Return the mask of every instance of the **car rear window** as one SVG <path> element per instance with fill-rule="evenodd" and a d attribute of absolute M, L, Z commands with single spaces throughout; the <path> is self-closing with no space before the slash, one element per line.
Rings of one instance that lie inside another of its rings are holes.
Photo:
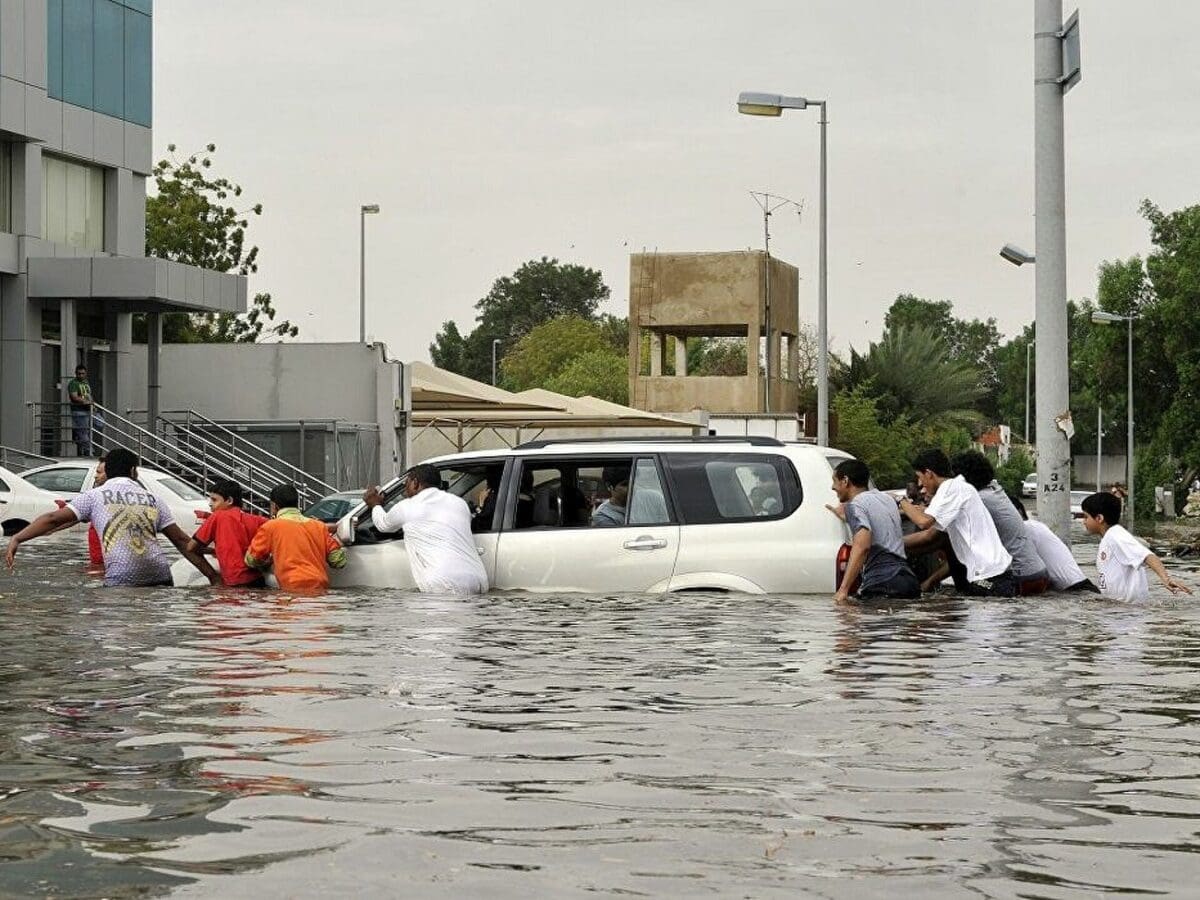
<path fill-rule="evenodd" d="M 31 473 L 25 476 L 27 481 L 37 487 L 47 491 L 65 493 L 81 493 L 88 471 L 85 467 L 57 467 L 37 472 Z"/>
<path fill-rule="evenodd" d="M 802 499 L 801 487 L 794 468 L 786 457 L 769 454 L 668 454 L 667 460 L 683 524 L 709 524 L 727 522 L 768 520 L 786 517 L 796 510 Z"/>
<path fill-rule="evenodd" d="M 189 501 L 205 500 L 207 495 L 178 479 L 171 476 L 159 476 L 156 480 L 162 486 L 184 500 Z"/>

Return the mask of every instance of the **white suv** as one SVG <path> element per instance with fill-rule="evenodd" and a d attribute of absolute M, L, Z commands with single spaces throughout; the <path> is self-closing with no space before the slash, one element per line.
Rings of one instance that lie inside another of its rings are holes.
<path fill-rule="evenodd" d="M 755 593 L 833 593 L 848 555 L 846 526 L 825 507 L 837 500 L 831 488 L 831 469 L 848 456 L 839 451 L 763 438 L 657 439 L 534 441 L 509 450 L 466 453 L 427 460 L 441 472 L 444 488 L 464 498 L 475 511 L 474 536 L 494 590 L 604 593 L 709 590 Z M 332 585 L 415 588 L 401 535 L 381 535 L 372 527 L 369 513 L 360 503 L 337 524 L 338 535 L 347 547 L 348 566 L 332 573 Z M 624 525 L 592 525 L 592 513 L 608 496 L 605 469 L 630 473 Z M 399 498 L 402 484 L 397 478 L 383 488 L 389 503 Z"/>

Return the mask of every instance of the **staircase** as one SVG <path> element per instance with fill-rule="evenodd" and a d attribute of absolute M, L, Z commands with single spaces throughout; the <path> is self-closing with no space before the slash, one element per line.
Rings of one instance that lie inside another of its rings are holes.
<path fill-rule="evenodd" d="M 94 407 L 92 442 L 95 450 L 107 452 L 119 446 L 133 451 L 147 467 L 168 472 L 205 493 L 214 480 L 228 477 L 243 488 L 246 508 L 265 514 L 269 512 L 269 493 L 276 485 L 286 483 L 296 486 L 302 509 L 336 491 L 334 487 L 249 441 L 228 428 L 192 410 L 157 417 L 156 422 L 141 424 L 96 403 Z M 61 434 L 68 446 L 71 434 L 69 405 L 65 404 L 39 404 L 35 409 L 35 434 L 41 435 L 44 443 L 47 434 Z"/>

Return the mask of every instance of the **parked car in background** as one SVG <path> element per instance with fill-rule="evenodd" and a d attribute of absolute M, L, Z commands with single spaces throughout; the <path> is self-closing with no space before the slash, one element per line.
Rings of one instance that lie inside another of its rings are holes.
<path fill-rule="evenodd" d="M 363 490 L 357 491 L 344 491 L 331 494 L 319 500 L 304 510 L 304 515 L 319 520 L 328 524 L 336 523 L 354 508 L 362 503 Z"/>
<path fill-rule="evenodd" d="M 1022 483 L 1020 491 L 1022 497 L 1028 498 L 1032 498 L 1036 497 L 1038 488 L 1037 473 L 1033 472 L 1028 475 Z"/>
<path fill-rule="evenodd" d="M 1085 490 L 1081 491 L 1074 490 L 1070 492 L 1070 509 L 1071 513 L 1074 518 L 1083 518 L 1083 511 L 1081 505 L 1082 501 L 1094 492 Z"/>
<path fill-rule="evenodd" d="M 586 593 L 708 591 L 751 593 L 834 593 L 849 556 L 848 529 L 825 505 L 837 501 L 831 485 L 832 468 L 849 457 L 839 451 L 767 438 L 647 439 L 535 441 L 511 449 L 465 453 L 428 460 L 439 472 L 444 488 L 464 499 L 475 513 L 474 539 L 494 590 Z M 338 523 L 337 532 L 346 548 L 347 566 L 331 573 L 332 586 L 371 586 L 415 589 L 402 533 L 377 533 L 365 508 L 358 502 Z M 592 513 L 611 496 L 604 472 L 614 469 L 628 473 L 628 498 L 623 525 L 592 525 Z M 403 482 L 398 477 L 382 487 L 387 507 L 400 500 Z M 173 569 L 177 584 L 201 584 L 186 562 Z M 489 484 L 497 486 L 495 502 L 483 502 Z"/>
<path fill-rule="evenodd" d="M 169 473 L 138 466 L 139 480 L 146 489 L 152 492 L 171 513 L 177 524 L 187 533 L 191 534 L 210 513 L 207 495 Z M 27 470 L 21 475 L 26 481 L 58 498 L 69 501 L 94 485 L 96 461 L 72 460 Z"/>
<path fill-rule="evenodd" d="M 12 535 L 23 528 L 43 513 L 52 512 L 59 507 L 60 503 L 54 495 L 35 486 L 27 481 L 21 476 L 0 466 L 0 530 L 6 536 Z"/>

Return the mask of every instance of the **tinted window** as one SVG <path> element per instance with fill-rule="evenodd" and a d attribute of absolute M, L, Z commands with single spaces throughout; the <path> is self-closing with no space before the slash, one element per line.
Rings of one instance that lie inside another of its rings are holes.
<path fill-rule="evenodd" d="M 667 458 L 683 524 L 700 524 L 782 518 L 794 512 L 801 502 L 801 490 L 794 468 L 785 457 L 775 455 L 725 454 L 671 454 Z"/>
<path fill-rule="evenodd" d="M 651 459 L 639 459 L 635 465 L 629 503 L 628 524 L 632 525 L 649 524 L 665 524 L 670 522 L 670 517 L 661 480 L 656 463 Z"/>
<path fill-rule="evenodd" d="M 11 490 L 8 484 L 0 477 L 0 491 L 4 492 L 8 492 Z"/>
<path fill-rule="evenodd" d="M 625 525 L 633 459 L 626 458 L 523 460 L 514 514 L 514 527 L 518 529 L 536 527 L 590 527 L 594 525 Z"/>
<path fill-rule="evenodd" d="M 26 480 L 37 487 L 51 492 L 68 493 L 78 493 L 82 491 L 84 482 L 87 474 L 87 469 L 76 467 L 51 468 L 50 469 L 26 475 Z"/>

